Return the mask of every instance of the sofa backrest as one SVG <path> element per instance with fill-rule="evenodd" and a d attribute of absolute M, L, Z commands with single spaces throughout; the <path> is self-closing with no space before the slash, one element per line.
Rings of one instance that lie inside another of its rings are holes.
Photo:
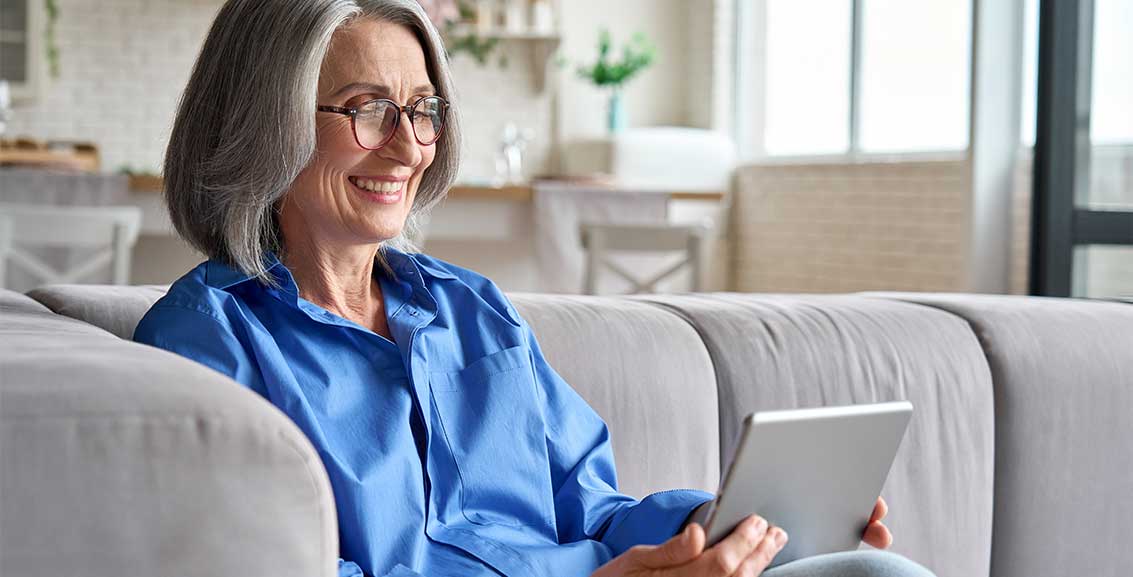
<path fill-rule="evenodd" d="M 851 295 L 710 294 L 677 296 L 650 296 L 642 299 L 678 313 L 696 328 L 713 359 L 719 388 L 722 449 L 729 455 L 744 417 L 753 411 L 909 400 L 915 411 L 882 494 L 891 506 L 887 523 L 897 537 L 893 549 L 923 564 L 942 577 L 987 575 L 991 545 L 994 436 L 991 377 L 979 343 L 964 320 L 938 310 L 902 302 Z"/>
<path fill-rule="evenodd" d="M 621 490 L 636 497 L 667 489 L 690 488 L 716 492 L 720 468 L 718 404 L 715 374 L 707 349 L 691 325 L 663 309 L 624 299 L 554 295 L 512 294 L 511 299 L 532 328 L 550 364 L 604 418 L 610 429 Z"/>
<path fill-rule="evenodd" d="M 158 285 L 136 286 L 89 285 L 51 285 L 31 290 L 28 295 L 58 314 L 83 321 L 101 328 L 125 340 L 131 340 L 134 329 L 151 306 L 166 293 L 168 287 Z"/>
<path fill-rule="evenodd" d="M 973 295 L 889 294 L 887 298 L 905 300 L 946 312 L 967 321 L 982 345 L 994 381 L 996 441 L 992 574 L 996 577 L 1059 577 L 1067 575 L 1128 575 L 1133 567 L 1133 547 L 1129 546 L 1133 528 L 1133 307 L 1128 303 L 1080 300 Z"/>

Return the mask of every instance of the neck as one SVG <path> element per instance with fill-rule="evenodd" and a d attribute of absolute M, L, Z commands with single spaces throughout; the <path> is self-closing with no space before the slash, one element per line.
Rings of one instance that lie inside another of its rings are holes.
<path fill-rule="evenodd" d="M 377 247 L 372 245 L 361 245 L 345 247 L 336 247 L 332 250 L 321 249 L 322 245 L 305 238 L 297 242 L 288 242 L 286 252 L 282 259 L 294 278 L 301 297 L 343 317 L 368 327 L 376 312 L 381 310 L 382 297 L 379 283 L 372 277 Z"/>

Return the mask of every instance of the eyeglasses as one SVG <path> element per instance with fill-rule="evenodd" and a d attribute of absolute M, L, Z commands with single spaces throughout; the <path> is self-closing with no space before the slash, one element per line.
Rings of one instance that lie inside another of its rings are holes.
<path fill-rule="evenodd" d="M 378 150 L 387 144 L 397 132 L 403 111 L 409 117 L 415 138 L 423 146 L 434 144 L 440 137 L 443 131 L 449 103 L 439 96 L 429 96 L 420 99 L 410 105 L 401 106 L 391 100 L 383 98 L 366 101 L 352 108 L 324 105 L 317 105 L 317 111 L 334 113 L 350 116 L 356 142 L 363 148 L 370 150 Z"/>

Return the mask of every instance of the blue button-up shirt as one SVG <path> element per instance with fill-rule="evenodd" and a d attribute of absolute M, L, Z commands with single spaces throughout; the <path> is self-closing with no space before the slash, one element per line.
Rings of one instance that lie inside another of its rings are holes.
<path fill-rule="evenodd" d="M 530 329 L 496 285 L 478 274 L 426 256 L 384 249 L 392 275 L 379 274 L 392 341 L 303 299 L 287 267 L 269 254 L 269 272 L 279 284 L 274 288 L 216 261 L 205 262 L 174 283 L 167 294 L 150 309 L 135 331 L 135 340 L 175 352 L 213 368 L 264 396 L 293 419 L 317 448 L 329 474 L 335 496 L 340 534 L 340 575 L 504 576 L 584 576 L 633 545 L 662 543 L 677 531 L 693 508 L 713 497 L 701 491 L 666 491 L 639 501 L 618 492 L 608 429 L 603 421 L 547 363 Z"/>

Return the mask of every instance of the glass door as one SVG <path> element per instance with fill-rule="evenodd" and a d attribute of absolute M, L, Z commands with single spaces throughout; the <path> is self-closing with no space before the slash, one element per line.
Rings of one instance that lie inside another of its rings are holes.
<path fill-rule="evenodd" d="M 1133 33 L 1133 0 L 1039 0 L 1038 95 L 1035 146 L 1030 292 L 1037 295 L 1133 299 Z"/>

